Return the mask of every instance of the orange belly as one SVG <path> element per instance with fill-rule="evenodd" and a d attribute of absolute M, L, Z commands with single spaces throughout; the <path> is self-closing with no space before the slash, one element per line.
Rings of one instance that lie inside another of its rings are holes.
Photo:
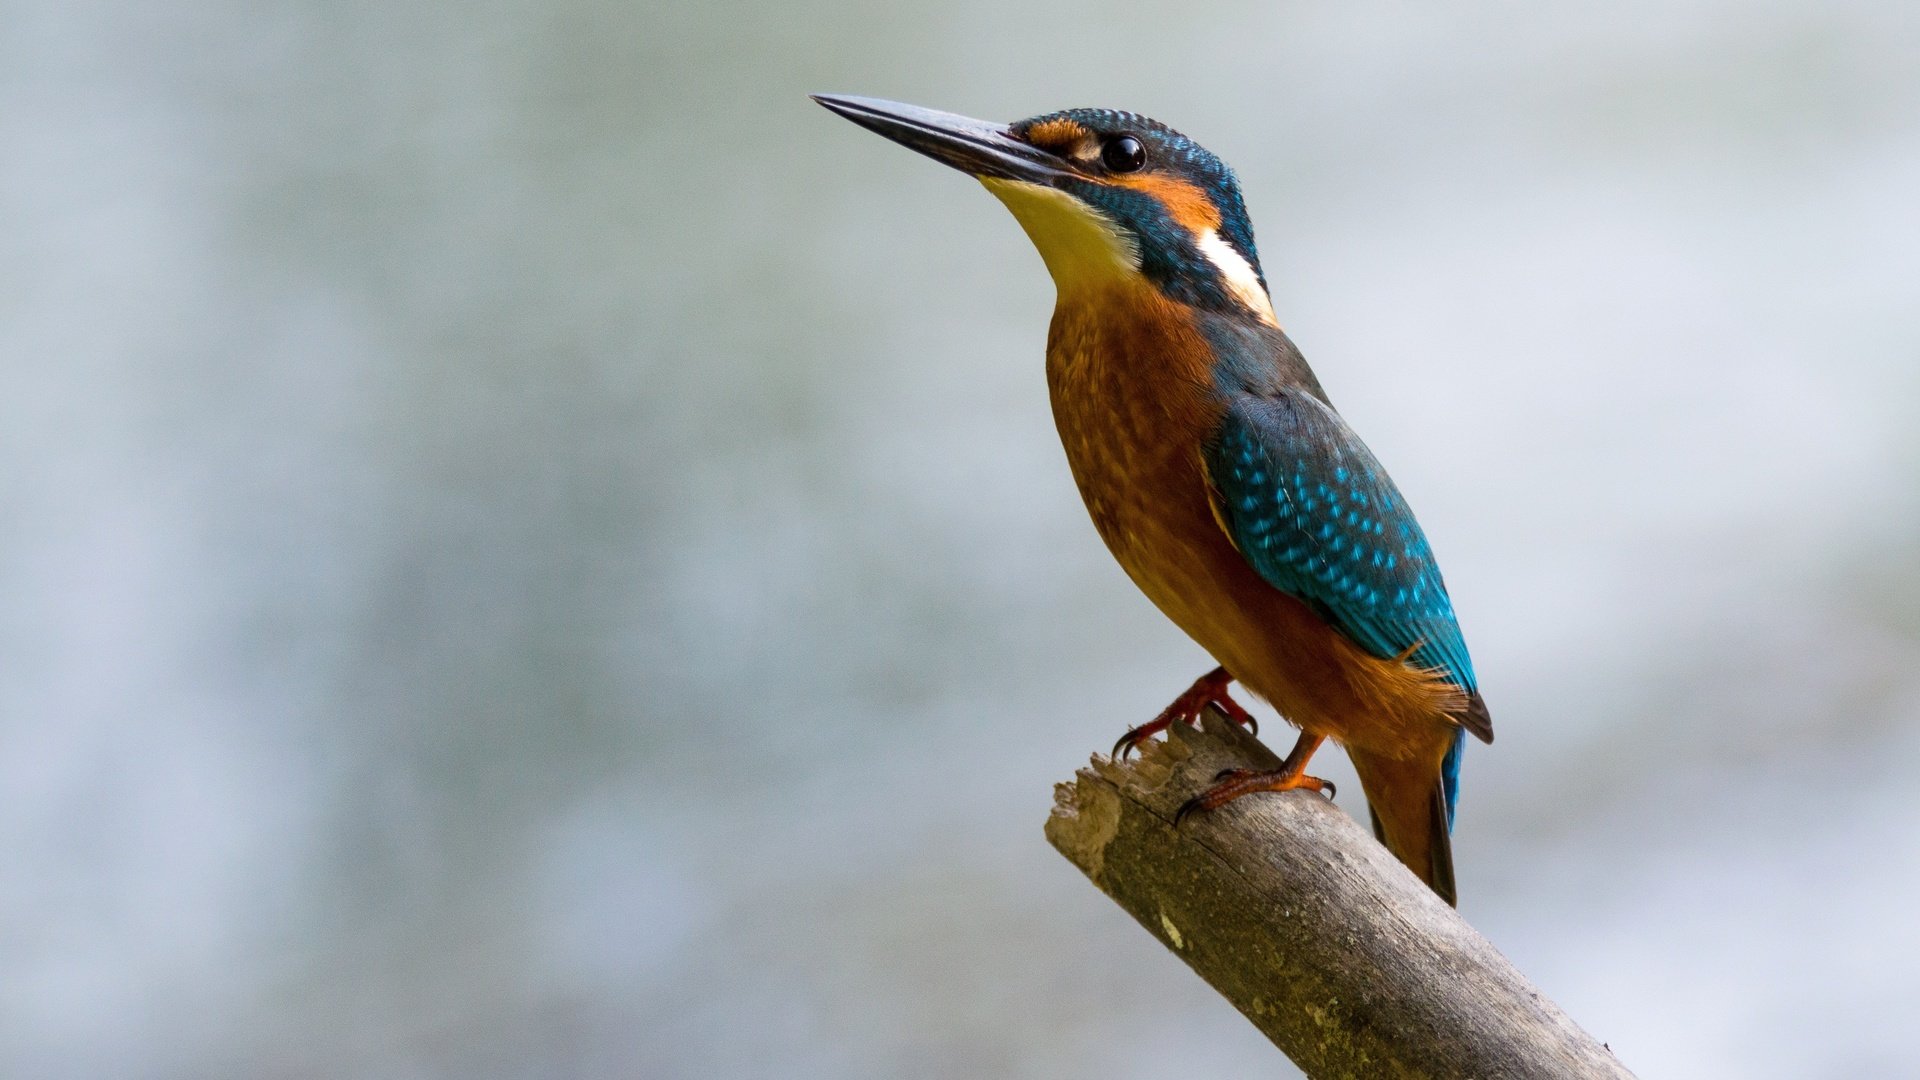
<path fill-rule="evenodd" d="M 1302 729 L 1387 757 L 1439 761 L 1457 725 L 1446 714 L 1460 705 L 1459 691 L 1397 660 L 1369 656 L 1305 605 L 1268 584 L 1241 556 L 1211 510 L 1201 448 L 1221 415 L 1212 393 L 1212 352 L 1176 303 L 1129 290 L 1058 306 L 1049 338 L 1048 373 L 1055 418 L 1073 474 L 1100 536 L 1133 581 L 1170 619 L 1217 659 L 1236 679 Z"/>

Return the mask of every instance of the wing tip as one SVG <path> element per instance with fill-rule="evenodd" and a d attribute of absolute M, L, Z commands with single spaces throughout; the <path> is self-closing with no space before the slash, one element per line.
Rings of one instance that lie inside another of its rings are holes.
<path fill-rule="evenodd" d="M 1484 743 L 1491 745 L 1495 739 L 1489 709 L 1480 693 L 1476 690 L 1469 692 L 1466 709 L 1462 715 L 1456 717 L 1460 724 Z"/>

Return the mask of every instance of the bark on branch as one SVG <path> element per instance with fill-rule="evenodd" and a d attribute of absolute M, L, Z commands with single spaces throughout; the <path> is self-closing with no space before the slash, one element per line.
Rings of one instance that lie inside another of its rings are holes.
<path fill-rule="evenodd" d="M 1311 1078 L 1632 1077 L 1613 1055 L 1526 981 L 1502 955 L 1386 852 L 1355 820 L 1310 791 L 1251 796 L 1173 826 L 1174 810 L 1226 768 L 1273 768 L 1279 760 L 1256 739 L 1211 714 L 1198 732 L 1178 725 L 1167 742 L 1150 744 L 1136 761 L 1120 765 L 1098 756 L 1069 783 L 1060 784 L 1045 835 L 1058 850 L 1245 1015 Z"/>

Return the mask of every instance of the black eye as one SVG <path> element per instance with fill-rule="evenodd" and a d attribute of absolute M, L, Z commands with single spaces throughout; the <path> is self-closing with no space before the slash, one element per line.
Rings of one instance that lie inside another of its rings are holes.
<path fill-rule="evenodd" d="M 1129 135 L 1122 135 L 1106 142 L 1102 150 L 1102 162 L 1112 172 L 1129 172 L 1138 170 L 1146 163 L 1146 150 L 1138 139 Z"/>

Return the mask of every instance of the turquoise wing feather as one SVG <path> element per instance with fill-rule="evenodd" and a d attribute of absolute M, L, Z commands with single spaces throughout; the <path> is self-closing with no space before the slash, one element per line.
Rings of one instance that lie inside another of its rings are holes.
<path fill-rule="evenodd" d="M 1413 665 L 1436 670 L 1469 694 L 1473 706 L 1461 722 L 1489 741 L 1491 732 L 1469 654 L 1433 551 L 1412 511 L 1374 455 L 1331 407 L 1309 393 L 1284 388 L 1260 394 L 1243 392 L 1230 395 L 1218 428 L 1203 453 L 1220 519 L 1243 556 L 1268 583 L 1307 604 L 1369 654 L 1386 659 L 1406 654 Z M 1457 738 L 1444 766 L 1449 816 L 1456 801 L 1461 740 Z"/>

